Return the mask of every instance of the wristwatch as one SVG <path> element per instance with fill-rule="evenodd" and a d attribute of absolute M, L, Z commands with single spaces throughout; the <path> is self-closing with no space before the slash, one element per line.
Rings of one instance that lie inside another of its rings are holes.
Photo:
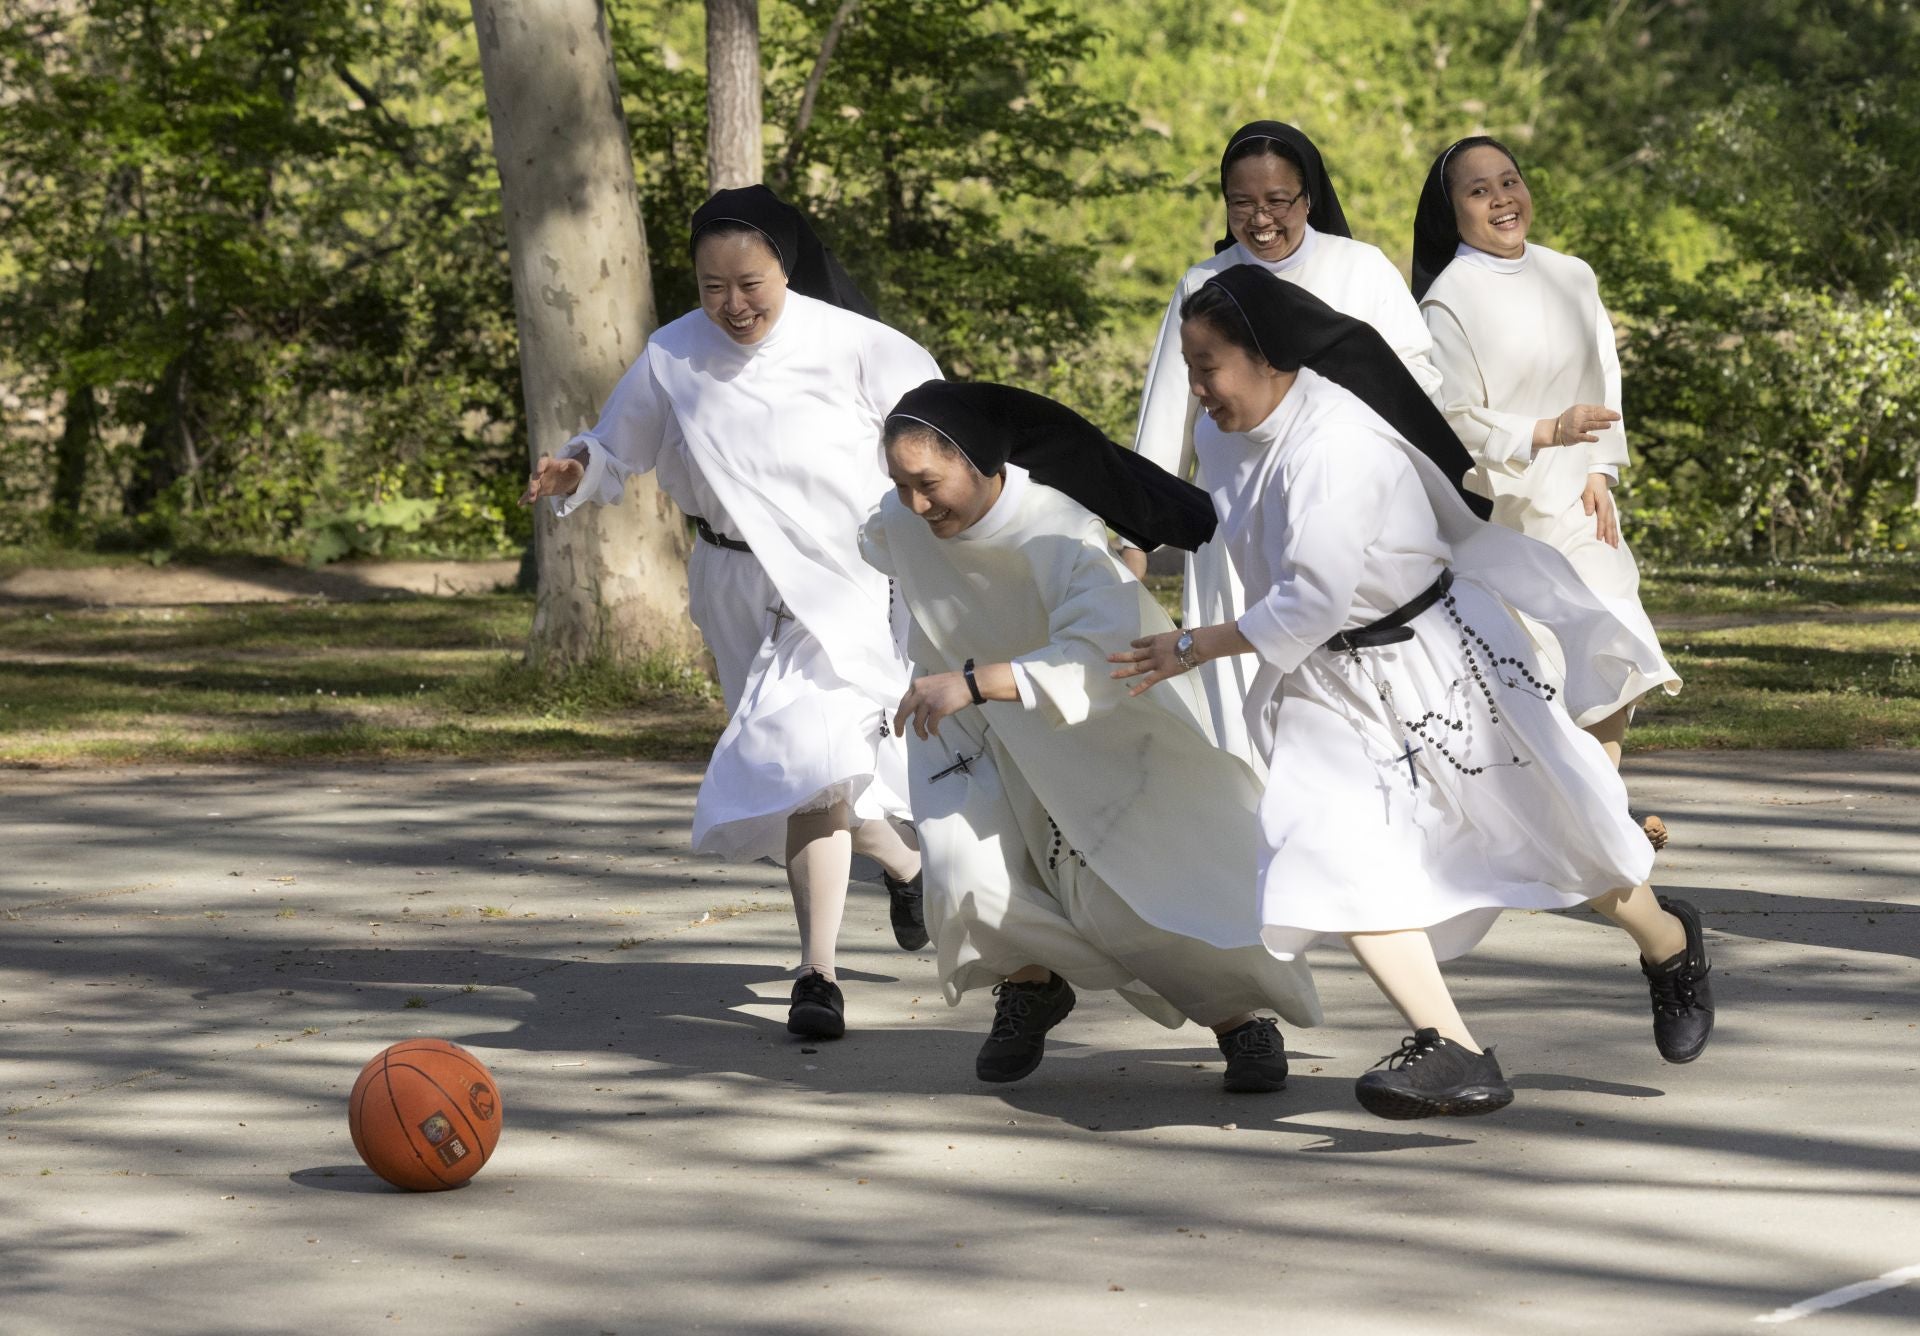
<path fill-rule="evenodd" d="M 1175 642 L 1176 657 L 1184 670 L 1192 670 L 1198 666 L 1193 636 L 1190 631 L 1183 631 Z"/>

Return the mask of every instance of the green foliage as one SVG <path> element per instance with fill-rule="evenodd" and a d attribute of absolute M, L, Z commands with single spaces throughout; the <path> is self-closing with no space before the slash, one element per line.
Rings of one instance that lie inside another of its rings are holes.
<path fill-rule="evenodd" d="M 0 213 L 12 258 L 0 271 L 0 336 L 22 385 L 65 418 L 58 438 L 10 435 L 8 477 L 34 477 L 63 530 L 135 523 L 146 542 L 278 550 L 297 543 L 311 515 L 373 502 L 398 469 L 446 504 L 423 541 L 456 549 L 498 550 L 515 518 L 500 477 L 516 473 L 517 380 L 491 155 L 465 7 L 446 0 L 402 7 L 337 0 L 178 0 L 162 7 L 131 0 L 93 0 L 89 5 L 30 4 L 0 20 L 0 78 L 15 95 L 0 126 Z"/>
<path fill-rule="evenodd" d="M 1138 136 L 1132 116 L 1118 99 L 1091 94 L 1079 71 L 1096 57 L 1101 30 L 1070 8 L 1034 0 L 939 0 L 931 3 L 862 5 L 837 42 L 814 114 L 794 143 L 800 103 L 835 5 L 787 3 L 762 6 L 770 181 L 806 209 L 887 320 L 920 341 L 955 375 L 1042 383 L 1060 378 L 1116 307 L 1095 281 L 1099 237 L 1015 220 L 1023 204 L 1045 213 L 1065 202 L 1132 196 L 1153 183 L 1152 173 L 1118 167 L 1107 155 Z M 630 0 L 613 6 L 614 34 L 652 251 L 656 299 L 663 321 L 696 304 L 687 258 L 687 219 L 706 195 L 704 78 L 678 55 L 676 41 L 698 41 L 698 3 Z"/>
<path fill-rule="evenodd" d="M 1603 111 L 1657 94 L 1663 112 L 1656 118 L 1595 118 L 1594 132 L 1627 168 L 1572 192 L 1566 217 L 1576 248 L 1593 263 L 1627 337 L 1622 356 L 1628 425 L 1643 465 L 1629 474 L 1636 540 L 1649 553 L 1740 556 L 1904 550 L 1916 540 L 1916 471 L 1920 461 L 1920 296 L 1909 277 L 1920 260 L 1920 18 L 1911 7 L 1836 0 L 1817 5 L 1700 3 L 1682 8 L 1630 7 L 1628 21 L 1592 34 Z"/>
<path fill-rule="evenodd" d="M 1536 195 L 1536 237 L 1589 259 L 1622 333 L 1628 424 L 1641 464 L 1626 475 L 1630 532 L 1644 557 L 1894 550 L 1913 540 L 1920 324 L 1910 275 L 1920 266 L 1920 12 L 1885 0 L 1439 0 L 1424 4 L 1137 0 L 1074 7 L 1048 0 L 861 0 L 832 55 L 809 123 L 792 141 L 835 0 L 767 0 L 762 6 L 769 179 L 805 205 L 889 320 L 927 344 L 951 372 L 1010 380 L 1061 396 L 1125 439 L 1158 316 L 1182 269 L 1208 255 L 1224 224 L 1214 174 L 1225 134 L 1255 116 L 1293 120 L 1323 144 L 1355 233 L 1405 263 L 1416 195 L 1430 155 L 1458 135 L 1485 130 L 1515 145 Z M 524 543 L 528 521 L 512 500 L 525 438 L 497 189 L 468 8 L 457 0 L 367 5 L 348 0 L 23 0 L 0 17 L 0 350 L 0 544 L 35 544 L 66 533 L 137 551 L 496 552 Z M 694 305 L 685 223 L 706 192 L 703 5 L 697 0 L 609 0 L 662 318 Z"/>

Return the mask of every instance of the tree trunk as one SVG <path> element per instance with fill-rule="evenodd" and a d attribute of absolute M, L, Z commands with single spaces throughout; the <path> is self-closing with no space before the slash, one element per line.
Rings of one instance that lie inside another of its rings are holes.
<path fill-rule="evenodd" d="M 52 504 L 52 521 L 56 532 L 65 535 L 76 531 L 83 511 L 88 465 L 93 447 L 99 408 L 92 383 L 82 383 L 69 387 L 66 394 L 63 429 L 56 450 Z"/>
<path fill-rule="evenodd" d="M 763 175 L 762 144 L 762 101 L 758 0 L 706 0 L 708 93 L 708 161 L 710 189 L 716 190 L 760 183 Z"/>
<path fill-rule="evenodd" d="M 508 235 L 531 459 L 552 453 L 580 428 L 590 425 L 625 369 L 639 355 L 654 324 L 646 245 L 635 186 L 628 136 L 601 4 L 596 0 L 472 0 Z M 688 614 L 686 525 L 649 474 L 630 479 L 619 507 L 587 506 L 561 522 L 544 503 L 535 508 L 537 599 L 528 662 L 562 667 L 598 658 L 629 661 L 653 654 L 693 655 L 700 646 Z"/>

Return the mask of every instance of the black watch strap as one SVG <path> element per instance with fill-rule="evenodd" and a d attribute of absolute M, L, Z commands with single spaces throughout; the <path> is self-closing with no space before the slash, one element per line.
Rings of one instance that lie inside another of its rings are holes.
<path fill-rule="evenodd" d="M 988 702 L 982 693 L 975 676 L 975 660 L 970 658 L 965 661 L 963 668 L 963 674 L 974 704 L 982 705 Z"/>

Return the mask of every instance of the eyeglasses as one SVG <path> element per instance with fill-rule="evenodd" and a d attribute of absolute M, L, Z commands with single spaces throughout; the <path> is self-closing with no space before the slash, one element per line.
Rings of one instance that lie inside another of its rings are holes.
<path fill-rule="evenodd" d="M 1227 209 L 1229 219 L 1238 222 L 1244 222 L 1263 212 L 1275 221 L 1281 221 L 1287 218 L 1300 202 L 1309 198 L 1304 191 L 1294 196 L 1261 202 L 1245 201 L 1229 202 Z"/>

